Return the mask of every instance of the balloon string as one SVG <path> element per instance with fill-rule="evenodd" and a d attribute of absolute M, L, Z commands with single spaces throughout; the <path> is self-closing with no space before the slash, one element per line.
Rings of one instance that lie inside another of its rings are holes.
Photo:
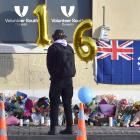
<path fill-rule="evenodd" d="M 86 66 L 85 69 L 88 69 L 87 64 L 86 62 Z"/>

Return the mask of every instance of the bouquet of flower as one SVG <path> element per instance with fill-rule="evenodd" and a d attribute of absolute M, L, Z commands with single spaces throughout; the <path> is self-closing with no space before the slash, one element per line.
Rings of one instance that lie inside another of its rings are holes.
<path fill-rule="evenodd" d="M 134 103 L 129 102 L 129 100 L 125 99 L 121 99 L 118 103 L 117 107 L 116 118 L 117 122 L 120 123 L 121 126 L 126 126 L 126 124 L 128 124 L 129 121 L 129 124 L 134 115 L 138 110 L 138 106 Z"/>
<path fill-rule="evenodd" d="M 101 95 L 100 99 L 101 97 L 101 101 L 100 102 L 103 100 L 105 100 L 107 104 L 114 104 L 114 106 L 117 102 L 117 97 L 115 95 L 107 94 L 103 94 L 105 95 Z"/>

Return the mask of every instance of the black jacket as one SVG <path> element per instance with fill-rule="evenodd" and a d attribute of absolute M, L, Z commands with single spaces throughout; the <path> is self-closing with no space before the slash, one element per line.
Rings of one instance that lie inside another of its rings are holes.
<path fill-rule="evenodd" d="M 58 79 L 74 77 L 76 72 L 75 65 L 74 51 L 73 50 L 71 46 L 70 45 L 64 46 L 58 43 L 55 43 L 51 45 L 48 50 L 47 57 L 47 65 L 48 71 L 50 75 L 50 79 L 52 80 L 53 79 Z"/>

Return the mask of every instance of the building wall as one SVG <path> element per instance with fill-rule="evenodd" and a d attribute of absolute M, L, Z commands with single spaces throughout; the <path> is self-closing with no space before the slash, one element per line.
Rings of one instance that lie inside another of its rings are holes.
<path fill-rule="evenodd" d="M 1 92 L 6 92 L 4 93 L 12 94 L 16 92 L 17 90 L 24 91 L 28 93 L 33 96 L 41 96 L 48 95 L 49 85 L 50 84 L 49 77 L 46 66 L 46 54 L 0 54 L 0 88 Z M 111 30 L 109 35 L 110 39 L 139 39 L 140 33 L 139 29 L 140 27 L 140 17 L 139 10 L 140 0 L 93 0 L 93 20 L 94 24 L 93 29 L 96 30 L 103 24 L 102 17 L 102 7 L 105 6 L 106 11 L 105 16 L 106 14 L 105 22 L 106 26 L 109 26 Z M 78 101 L 77 97 L 77 93 L 80 87 L 85 86 L 91 87 L 93 90 L 93 95 L 106 94 L 114 94 L 120 98 L 129 98 L 133 99 L 138 100 L 140 99 L 140 85 L 114 85 L 98 84 L 94 81 L 93 70 L 93 62 L 86 63 L 82 61 L 75 54 L 76 62 L 76 67 L 77 71 L 76 75 L 74 79 L 74 100 Z"/>
<path fill-rule="evenodd" d="M 139 6 L 140 4 L 140 0 L 93 0 L 93 20 L 94 24 L 93 28 L 94 32 L 97 31 L 100 26 L 103 25 L 103 8 L 101 7 L 105 6 L 105 25 L 110 27 L 109 38 L 112 39 L 126 39 L 139 40 L 140 38 L 140 13 L 139 15 L 140 10 Z M 94 36 L 97 37 L 97 34 Z"/>
<path fill-rule="evenodd" d="M 31 96 L 48 96 L 49 85 L 50 83 L 49 79 L 49 75 L 46 66 L 46 54 L 0 54 L 0 91 L 6 93 L 10 94 L 14 94 L 17 90 L 24 91 Z M 82 61 L 75 54 L 76 62 L 76 66 L 77 72 L 75 78 L 73 79 L 74 83 L 74 96 L 73 101 L 78 101 L 77 93 L 80 87 L 85 86 L 87 86 L 93 89 L 93 96 L 103 94 L 114 94 L 120 98 L 127 97 L 134 99 L 140 99 L 140 86 L 138 85 L 114 85 L 98 84 L 94 81 L 93 70 L 93 62 L 86 63 Z"/>

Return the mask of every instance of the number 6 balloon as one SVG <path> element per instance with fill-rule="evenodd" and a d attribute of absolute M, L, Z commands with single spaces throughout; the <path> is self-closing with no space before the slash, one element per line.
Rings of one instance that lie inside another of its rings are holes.
<path fill-rule="evenodd" d="M 88 19 L 83 20 L 81 23 L 79 23 L 74 32 L 73 38 L 73 42 L 75 50 L 80 59 L 86 62 L 91 61 L 89 60 L 94 60 L 92 59 L 96 56 L 97 50 L 96 44 L 95 42 L 91 37 L 85 36 L 82 34 L 86 33 L 84 32 L 91 29 L 93 25 L 92 22 L 92 20 Z M 83 46 L 87 46 L 88 47 L 88 51 L 85 51 L 83 48 Z"/>
<path fill-rule="evenodd" d="M 51 42 L 51 41 L 48 36 L 48 26 L 47 28 L 48 24 L 47 11 L 47 9 L 46 4 L 41 4 L 37 6 L 33 12 L 33 14 L 37 16 L 38 18 L 38 37 L 36 43 L 39 45 L 37 46 L 45 47 L 45 46 L 50 44 Z"/>

